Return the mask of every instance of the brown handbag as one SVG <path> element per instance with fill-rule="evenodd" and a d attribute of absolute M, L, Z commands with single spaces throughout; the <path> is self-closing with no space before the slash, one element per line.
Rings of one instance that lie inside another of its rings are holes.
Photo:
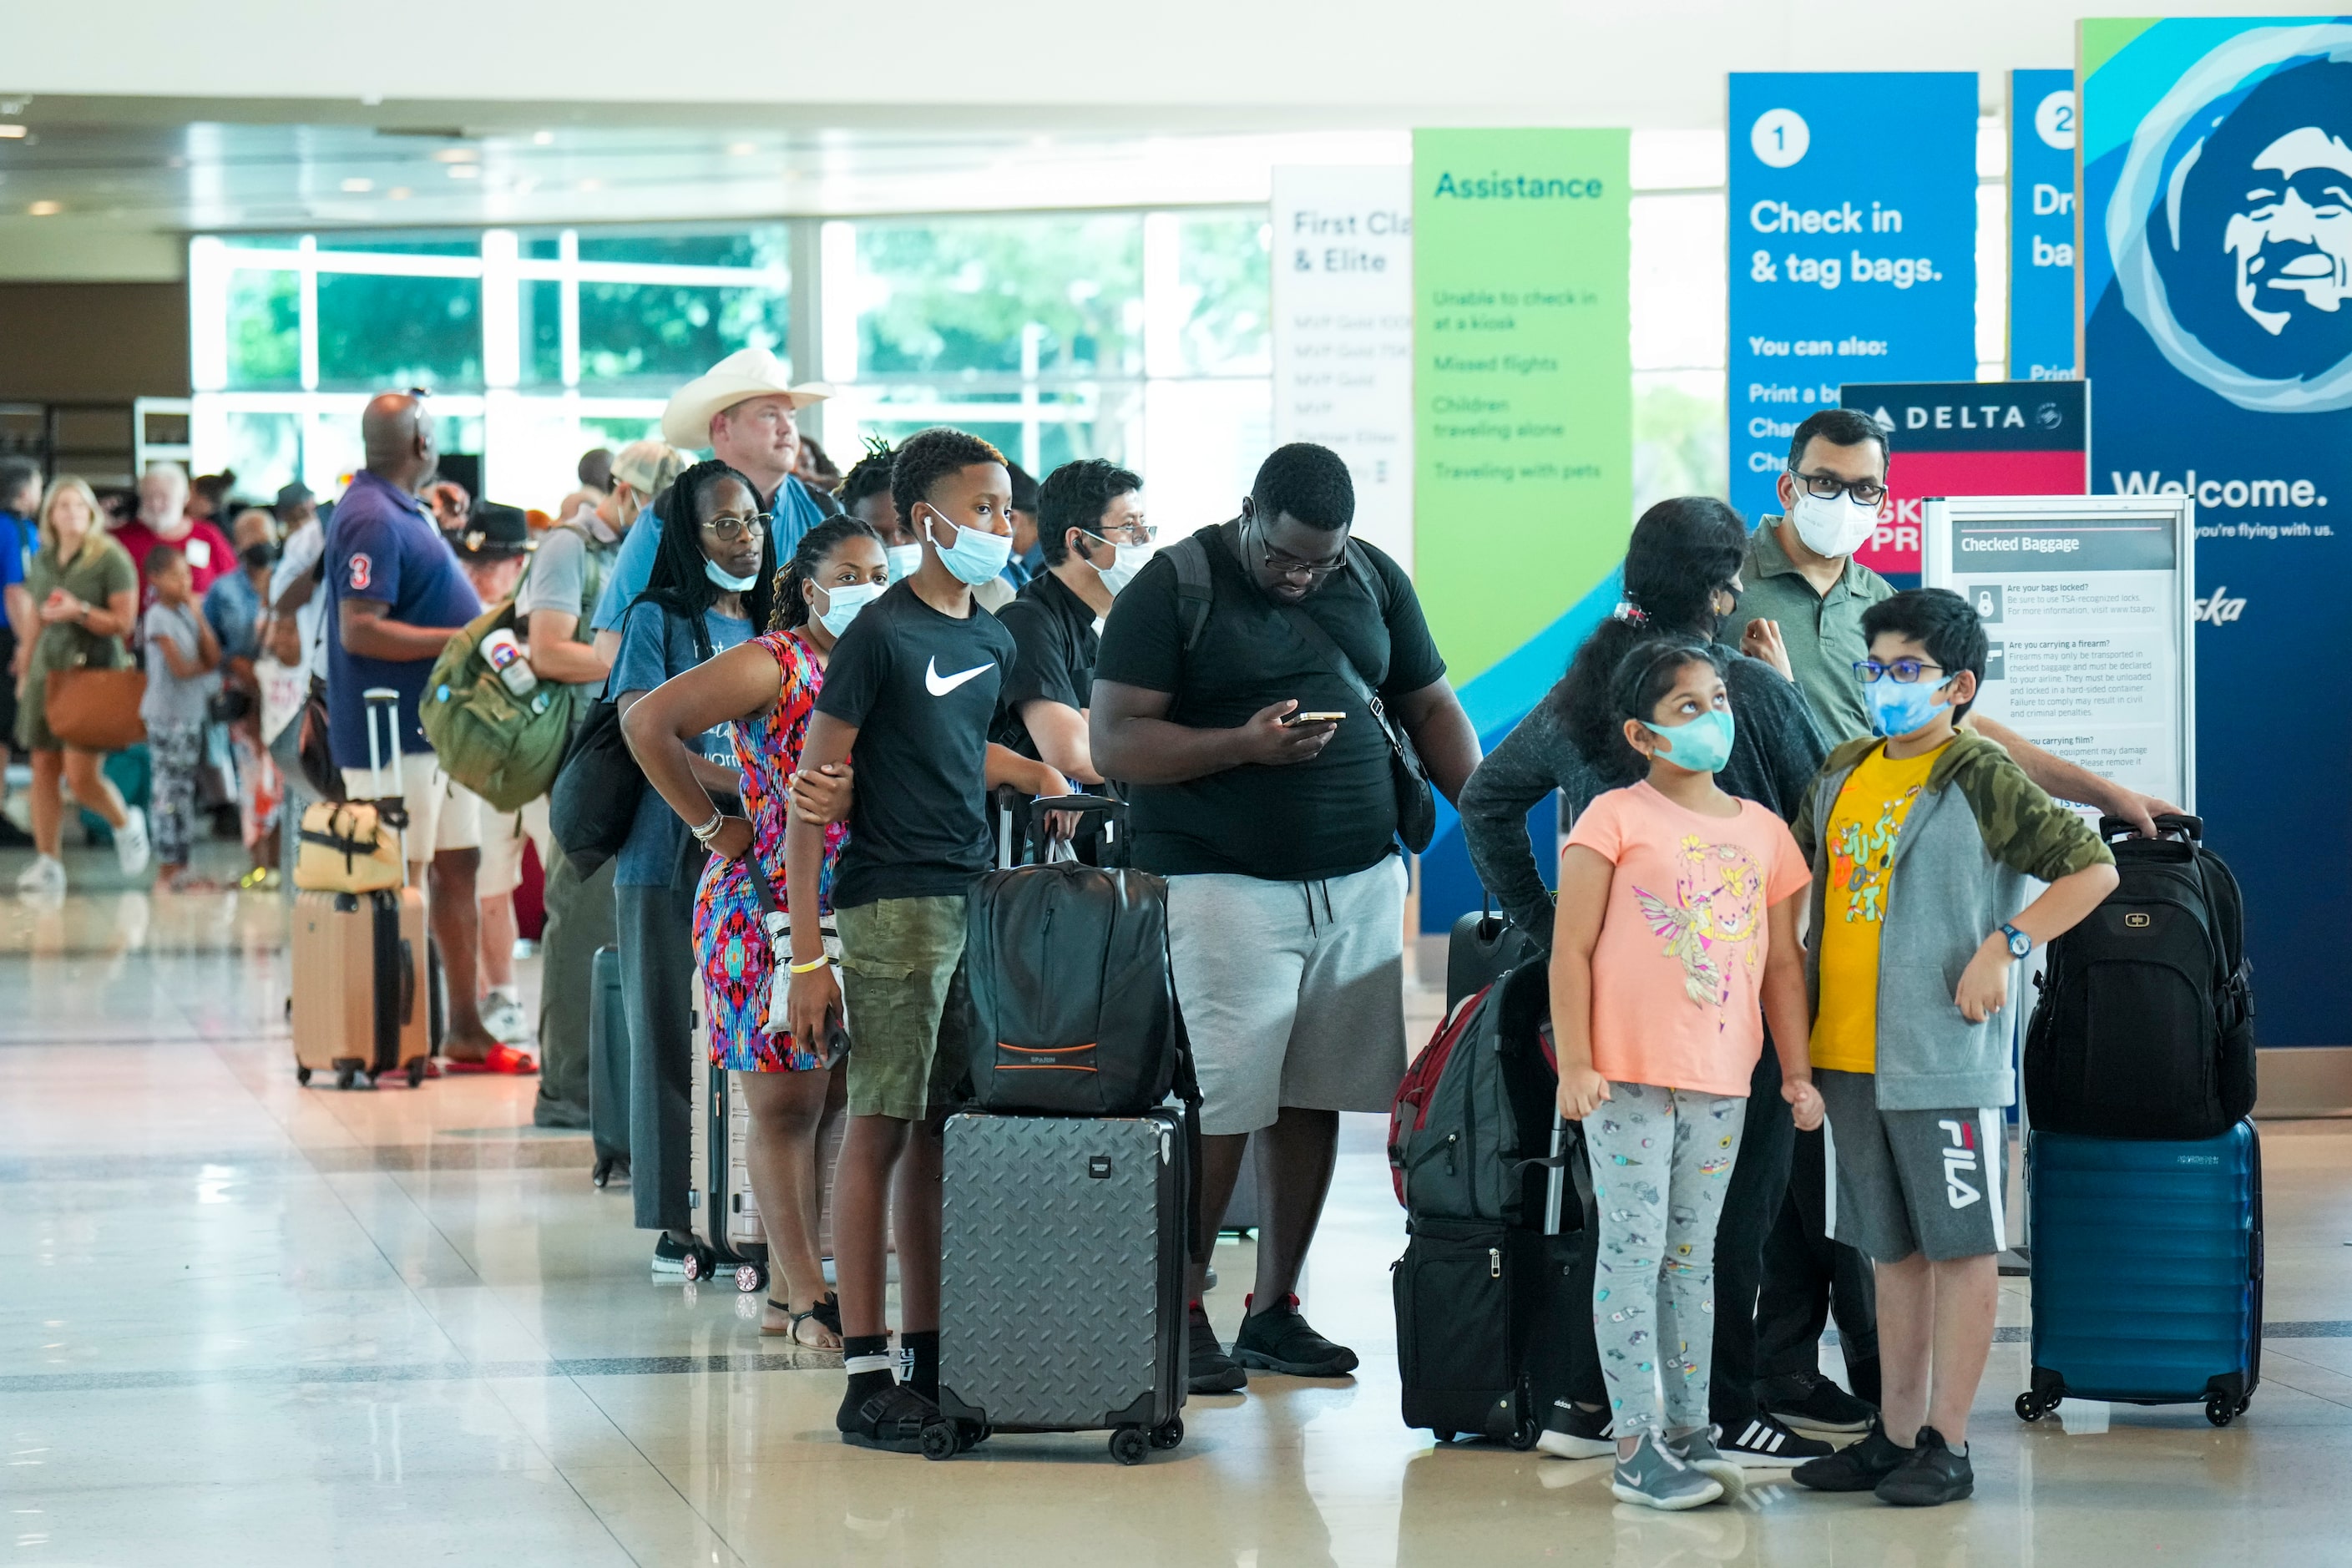
<path fill-rule="evenodd" d="M 145 741 L 146 733 L 140 711 L 145 686 L 145 673 L 135 666 L 104 668 L 83 666 L 56 669 L 47 674 L 43 713 L 48 729 L 64 745 L 97 752 L 116 752 Z"/>

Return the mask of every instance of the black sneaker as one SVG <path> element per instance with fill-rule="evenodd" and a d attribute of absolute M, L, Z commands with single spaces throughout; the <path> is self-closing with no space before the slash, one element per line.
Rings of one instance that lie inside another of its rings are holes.
<path fill-rule="evenodd" d="M 1233 1355 L 1244 1367 L 1306 1377 L 1338 1377 L 1351 1373 L 1360 1363 L 1355 1352 L 1328 1340 L 1310 1327 L 1299 1312 L 1297 1295 L 1289 1295 L 1280 1306 L 1260 1312 L 1247 1312 L 1234 1345 Z"/>
<path fill-rule="evenodd" d="M 1810 1489 L 1834 1492 L 1874 1491 L 1879 1483 L 1910 1460 L 1915 1450 L 1895 1446 L 1885 1436 L 1882 1425 L 1874 1421 L 1866 1435 L 1859 1441 L 1796 1468 L 1790 1479 Z"/>
<path fill-rule="evenodd" d="M 1801 1436 L 1772 1415 L 1760 1412 L 1737 1425 L 1723 1424 L 1717 1446 L 1721 1455 L 1746 1468 L 1783 1468 L 1829 1458 L 1834 1451 L 1831 1443 Z"/>
<path fill-rule="evenodd" d="M 1611 1435 L 1613 1419 L 1607 1408 L 1587 1410 L 1567 1399 L 1554 1401 L 1546 1417 L 1544 1429 L 1536 1441 L 1540 1451 L 1565 1458 L 1582 1459 L 1613 1455 L 1616 1447 Z"/>
<path fill-rule="evenodd" d="M 1189 1309 L 1188 1393 L 1195 1394 L 1221 1394 L 1239 1392 L 1246 1386 L 1247 1375 L 1242 1365 L 1224 1352 L 1202 1303 L 1193 1302 Z"/>
<path fill-rule="evenodd" d="M 665 1233 L 657 1239 L 651 1264 L 651 1274 L 656 1279 L 684 1279 L 688 1248 Z"/>
<path fill-rule="evenodd" d="M 1969 1498 L 1973 1489 L 1973 1471 L 1968 1454 L 1952 1450 L 1935 1427 L 1922 1426 L 1918 1430 L 1916 1446 L 1909 1451 L 1905 1463 L 1879 1480 L 1874 1489 L 1879 1500 L 1898 1506 L 1916 1507 L 1936 1506 Z"/>
<path fill-rule="evenodd" d="M 1865 1433 L 1876 1413 L 1874 1406 L 1848 1393 L 1825 1375 L 1816 1373 L 1769 1379 L 1759 1387 L 1759 1402 L 1767 1412 L 1799 1431 L 1843 1435 Z"/>
<path fill-rule="evenodd" d="M 942 1419 L 938 1405 L 904 1384 L 893 1384 L 864 1400 L 854 1412 L 845 1405 L 837 1415 L 836 1423 L 843 1444 L 880 1451 L 908 1454 L 920 1453 L 924 1427 Z"/>

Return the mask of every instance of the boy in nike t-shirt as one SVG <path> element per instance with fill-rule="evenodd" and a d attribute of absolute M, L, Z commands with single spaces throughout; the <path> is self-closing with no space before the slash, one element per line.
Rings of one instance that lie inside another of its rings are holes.
<path fill-rule="evenodd" d="M 937 427 L 908 439 L 894 462 L 891 491 L 900 523 L 921 543 L 921 567 L 860 612 L 835 645 L 800 758 L 804 772 L 855 756 L 856 787 L 832 900 L 838 926 L 842 983 L 836 986 L 815 921 L 793 922 L 789 1022 L 794 1039 L 824 1040 L 845 1015 L 856 1034 L 846 1070 L 849 1126 L 833 1190 L 839 1306 L 848 1385 L 836 1422 L 846 1444 L 917 1453 L 923 1424 L 936 1419 L 940 1213 L 939 1124 L 931 1115 L 934 1075 L 950 1082 L 961 1064 L 960 977 L 969 885 L 992 861 L 985 799 L 1001 784 L 1040 796 L 1068 793 L 1060 773 L 986 741 L 1000 689 L 1016 651 L 1011 635 L 973 599 L 971 587 L 995 579 L 1010 553 L 1010 477 L 1003 455 L 982 438 Z M 902 1163 L 895 1216 L 907 1381 L 894 1382 L 885 1321 L 886 1201 Z M 823 867 L 823 826 L 793 815 L 787 831 L 787 886 L 816 886 Z"/>

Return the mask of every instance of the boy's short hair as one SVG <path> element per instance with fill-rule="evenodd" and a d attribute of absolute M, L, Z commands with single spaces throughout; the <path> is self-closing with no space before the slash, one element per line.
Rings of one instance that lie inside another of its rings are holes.
<path fill-rule="evenodd" d="M 891 485 L 893 502 L 901 526 L 912 531 L 911 507 L 916 503 L 929 501 L 932 487 L 944 476 L 975 464 L 991 463 L 1009 467 L 1007 460 L 994 446 L 977 436 L 948 426 L 938 426 L 920 431 L 902 443 L 893 461 Z"/>
<path fill-rule="evenodd" d="M 1059 565 L 1067 558 L 1066 531 L 1075 527 L 1097 535 L 1103 514 L 1114 499 L 1142 489 L 1142 481 L 1136 473 L 1103 459 L 1082 459 L 1065 464 L 1054 470 L 1037 491 L 1036 509 L 1039 519 L 1039 543 L 1047 565 Z"/>
<path fill-rule="evenodd" d="M 1924 588 L 1903 591 L 1864 610 L 1861 625 L 1866 642 L 1886 632 L 1919 642 L 1932 660 L 1951 676 L 1964 670 L 1977 677 L 1979 696 L 1988 663 L 1989 645 L 1982 623 L 1974 609 L 1958 594 L 1945 588 Z M 1955 721 L 1965 716 L 1976 698 L 1954 707 Z"/>
<path fill-rule="evenodd" d="M 143 563 L 146 574 L 151 578 L 177 565 L 185 564 L 185 552 L 178 545 L 158 541 L 151 546 Z"/>

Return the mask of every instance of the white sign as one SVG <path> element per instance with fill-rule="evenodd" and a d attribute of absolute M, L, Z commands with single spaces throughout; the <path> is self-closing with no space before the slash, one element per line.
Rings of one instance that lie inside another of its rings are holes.
<path fill-rule="evenodd" d="M 1276 444 L 1306 440 L 1330 447 L 1348 462 L 1357 492 L 1354 533 L 1385 550 L 1410 572 L 1412 564 L 1412 332 L 1411 168 L 1395 166 L 1276 167 L 1272 183 L 1272 276 L 1274 428 Z"/>
<path fill-rule="evenodd" d="M 2195 810 L 2194 501 L 2189 496 L 2101 496 L 2058 498 L 1955 498 L 1927 500 L 1924 510 L 1923 582 L 1958 592 L 1976 607 L 1990 645 L 1987 680 L 1975 709 L 2048 750 L 2119 784 Z"/>

